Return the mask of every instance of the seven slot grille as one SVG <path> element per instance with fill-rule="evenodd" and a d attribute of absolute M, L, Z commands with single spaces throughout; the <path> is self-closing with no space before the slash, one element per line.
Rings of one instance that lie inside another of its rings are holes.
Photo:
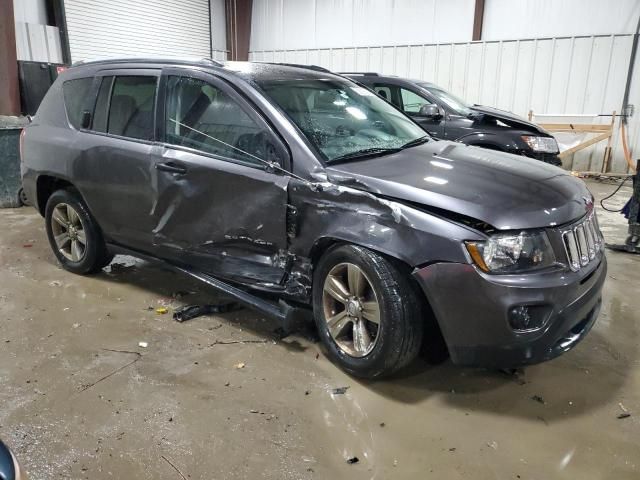
<path fill-rule="evenodd" d="M 570 229 L 563 231 L 562 235 L 563 241 L 571 270 L 576 272 L 593 260 L 598 252 L 603 247 L 603 239 L 601 235 L 596 216 L 593 210 L 586 218 L 579 223 L 572 226 Z"/>

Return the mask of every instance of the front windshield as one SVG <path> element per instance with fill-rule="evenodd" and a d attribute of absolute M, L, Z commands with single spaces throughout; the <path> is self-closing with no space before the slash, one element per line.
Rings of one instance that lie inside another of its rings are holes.
<path fill-rule="evenodd" d="M 353 158 L 373 154 L 384 154 L 403 147 L 426 136 L 424 131 L 404 115 L 371 91 L 345 80 L 333 79 L 297 79 L 293 80 L 273 80 L 258 82 L 263 91 L 282 109 L 300 129 L 308 139 L 322 154 L 328 163 L 346 158 Z"/>
<path fill-rule="evenodd" d="M 429 86 L 423 85 L 423 87 L 427 89 L 427 91 L 437 98 L 441 102 L 445 104 L 453 110 L 457 114 L 463 116 L 467 116 L 474 112 L 470 109 L 470 105 L 463 100 L 448 92 L 439 88 L 435 88 L 429 84 Z"/>

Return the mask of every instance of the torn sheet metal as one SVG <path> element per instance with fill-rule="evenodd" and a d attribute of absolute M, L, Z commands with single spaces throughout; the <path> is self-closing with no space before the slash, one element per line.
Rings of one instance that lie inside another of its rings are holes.
<path fill-rule="evenodd" d="M 152 243 L 165 255 L 180 262 L 199 265 L 201 270 L 226 278 L 248 283 L 261 282 L 279 284 L 285 274 L 283 257 L 287 249 L 286 223 L 287 185 L 290 177 L 261 169 L 201 156 L 178 150 L 167 150 L 164 155 L 164 162 L 173 162 L 186 167 L 186 174 L 180 175 L 158 170 L 154 171 L 157 187 L 156 198 L 151 212 L 154 222 Z"/>

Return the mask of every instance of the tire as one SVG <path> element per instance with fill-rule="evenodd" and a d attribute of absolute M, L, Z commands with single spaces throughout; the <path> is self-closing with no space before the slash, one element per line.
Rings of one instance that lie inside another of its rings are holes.
<path fill-rule="evenodd" d="M 64 269 L 79 274 L 88 274 L 97 272 L 110 263 L 113 257 L 108 251 L 98 224 L 90 214 L 84 202 L 78 193 L 72 190 L 58 190 L 51 195 L 47 202 L 45 210 L 45 221 L 47 236 L 52 249 L 56 257 Z M 57 244 L 56 237 L 61 244 Z M 86 242 L 82 246 L 82 239 Z"/>
<path fill-rule="evenodd" d="M 320 337 L 328 352 L 330 359 L 344 370 L 356 377 L 369 378 L 388 376 L 411 363 L 419 353 L 422 342 L 424 326 L 421 304 L 416 286 L 412 283 L 407 269 L 366 248 L 350 245 L 343 245 L 330 250 L 323 255 L 314 270 L 313 295 L 314 316 Z M 358 295 L 346 296 L 336 285 L 336 279 L 351 293 L 357 290 Z M 371 301 L 376 301 L 378 306 L 377 324 L 375 310 Z M 339 301 L 336 297 L 352 299 L 346 302 Z M 366 281 L 366 286 L 361 288 L 362 277 Z M 357 277 L 355 266 L 363 276 Z M 358 319 L 358 306 L 362 315 Z M 367 334 L 360 333 L 365 327 Z M 372 343 L 367 346 L 367 337 Z"/>
<path fill-rule="evenodd" d="M 18 192 L 18 197 L 20 206 L 31 206 L 31 204 L 24 190 L 24 188 L 20 188 Z"/>

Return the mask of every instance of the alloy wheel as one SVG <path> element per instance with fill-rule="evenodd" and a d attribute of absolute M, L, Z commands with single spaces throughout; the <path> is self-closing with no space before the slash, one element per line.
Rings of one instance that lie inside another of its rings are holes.
<path fill-rule="evenodd" d="M 74 262 L 79 262 L 84 258 L 86 251 L 86 237 L 85 230 L 80 217 L 76 210 L 71 205 L 64 203 L 60 203 L 55 206 L 51 216 L 51 226 L 53 235 L 57 248 L 64 257 Z"/>
<path fill-rule="evenodd" d="M 370 281 L 360 267 L 351 263 L 340 263 L 331 269 L 324 281 L 322 298 L 324 318 L 330 335 L 341 350 L 352 357 L 364 357 L 372 351 L 378 339 L 380 324 L 380 306 L 375 292 Z"/>

